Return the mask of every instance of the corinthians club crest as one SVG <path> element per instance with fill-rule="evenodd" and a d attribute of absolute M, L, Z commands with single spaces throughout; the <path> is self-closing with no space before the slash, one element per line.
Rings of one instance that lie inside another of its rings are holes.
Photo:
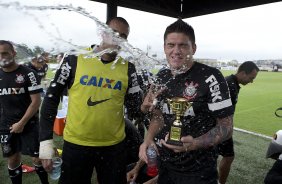
<path fill-rule="evenodd" d="M 22 83 L 26 80 L 24 80 L 24 76 L 21 74 L 16 74 L 16 80 L 15 78 L 16 83 Z"/>
<path fill-rule="evenodd" d="M 190 82 L 187 82 L 185 83 L 186 87 L 184 91 L 184 97 L 188 99 L 189 100 L 190 100 L 196 97 L 197 93 L 196 93 L 198 85 L 199 84 L 195 83 L 193 81 L 189 83 Z"/>

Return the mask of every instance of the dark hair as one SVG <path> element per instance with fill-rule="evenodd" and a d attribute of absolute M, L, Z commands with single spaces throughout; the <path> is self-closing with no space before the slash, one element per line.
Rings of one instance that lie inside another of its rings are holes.
<path fill-rule="evenodd" d="M 257 71 L 259 71 L 259 69 L 254 62 L 250 61 L 246 61 L 242 63 L 239 67 L 237 73 L 244 71 L 246 74 L 250 74 L 254 69 Z"/>
<path fill-rule="evenodd" d="M 118 21 L 128 26 L 129 27 L 130 27 L 129 24 L 124 18 L 120 17 L 115 17 L 110 19 L 105 23 L 108 25 L 111 23 L 109 22 L 116 20 L 114 21 Z"/>
<path fill-rule="evenodd" d="M 12 51 L 15 51 L 14 48 L 13 44 L 9 41 L 4 40 L 0 40 L 0 45 L 8 45 Z"/>
<path fill-rule="evenodd" d="M 193 27 L 185 22 L 181 19 L 178 19 L 178 20 L 168 26 L 165 31 L 164 36 L 164 42 L 168 34 L 173 33 L 182 33 L 188 36 L 192 42 L 192 44 L 195 44 L 195 35 Z"/>

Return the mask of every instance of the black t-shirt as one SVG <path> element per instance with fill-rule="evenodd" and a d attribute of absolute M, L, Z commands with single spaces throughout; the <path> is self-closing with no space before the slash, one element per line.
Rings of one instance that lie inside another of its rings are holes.
<path fill-rule="evenodd" d="M 238 100 L 238 96 L 240 89 L 240 87 L 236 76 L 232 74 L 233 75 L 228 76 L 225 78 L 227 82 L 231 98 L 231 99 L 234 109 L 235 112 L 235 108 Z"/>
<path fill-rule="evenodd" d="M 183 135 L 190 135 L 195 138 L 200 136 L 206 133 L 216 125 L 216 118 L 222 118 L 231 115 L 233 111 L 231 100 L 226 82 L 220 71 L 216 69 L 200 63 L 194 62 L 194 65 L 186 72 L 173 77 L 170 69 L 164 69 L 157 74 L 157 82 L 161 85 L 165 85 L 168 89 L 160 95 L 158 108 L 162 110 L 165 123 L 164 127 L 158 135 L 156 139 L 164 139 L 166 134 L 169 132 L 171 125 L 175 119 L 175 117 L 170 108 L 167 99 L 171 99 L 173 97 L 182 97 L 193 103 L 191 108 L 187 109 L 183 117 L 180 118 L 183 125 Z M 215 167 L 217 155 L 215 147 L 188 152 L 176 153 L 165 147 L 160 147 L 160 158 L 163 164 L 175 171 L 180 172 L 189 172 L 187 173 L 196 172 L 207 167 Z"/>
<path fill-rule="evenodd" d="M 0 101 L 2 110 L 1 113 L 0 130 L 7 131 L 11 125 L 18 122 L 22 118 L 25 113 L 31 102 L 30 95 L 42 92 L 42 89 L 36 73 L 32 70 L 24 66 L 20 65 L 15 71 L 9 72 L 5 72 L 0 68 Z M 36 115 L 30 119 L 30 121 L 34 120 L 38 121 L 38 112 Z"/>
<path fill-rule="evenodd" d="M 42 68 L 38 69 L 33 66 L 31 62 L 27 63 L 24 65 L 27 66 L 27 67 L 32 69 L 36 71 L 37 75 L 38 75 L 39 81 L 41 81 L 43 77 L 44 78 L 46 76 L 48 69 L 48 64 L 44 64 Z"/>

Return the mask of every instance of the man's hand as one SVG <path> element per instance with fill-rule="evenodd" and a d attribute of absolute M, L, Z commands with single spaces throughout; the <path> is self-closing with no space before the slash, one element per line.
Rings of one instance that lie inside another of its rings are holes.
<path fill-rule="evenodd" d="M 138 170 L 134 167 L 133 169 L 128 172 L 127 173 L 127 182 L 130 182 L 135 181 L 138 175 L 139 170 Z"/>
<path fill-rule="evenodd" d="M 144 114 L 145 113 L 149 111 L 150 112 L 154 109 L 158 102 L 157 99 L 157 97 L 165 90 L 167 89 L 164 87 L 157 87 L 156 85 L 152 84 L 149 89 L 147 94 L 143 101 L 143 102 L 141 106 L 141 110 Z"/>
<path fill-rule="evenodd" d="M 40 142 L 39 156 L 40 160 L 41 158 L 42 164 L 44 168 L 47 172 L 51 172 L 52 170 L 52 158 L 54 157 L 55 153 L 54 144 L 52 138 L 51 140 L 47 140 Z"/>
<path fill-rule="evenodd" d="M 52 159 L 41 159 L 42 165 L 44 168 L 46 172 L 51 172 L 53 168 L 53 166 Z"/>
<path fill-rule="evenodd" d="M 153 140 L 149 141 L 144 141 L 141 145 L 139 149 L 139 158 L 145 162 L 148 163 L 147 152 L 148 147 L 151 145 L 154 147 L 157 152 L 157 155 L 158 153 L 159 155 L 158 150 Z"/>
<path fill-rule="evenodd" d="M 24 128 L 24 124 L 20 122 L 16 122 L 18 123 L 14 123 L 10 128 L 10 133 L 21 133 L 22 132 Z"/>
<path fill-rule="evenodd" d="M 181 146 L 179 146 L 168 144 L 165 142 L 168 140 L 169 134 L 167 134 L 164 141 L 162 138 L 161 143 L 162 145 L 174 151 L 175 152 L 186 152 L 191 151 L 196 149 L 194 142 L 194 138 L 193 137 L 189 135 L 181 138 L 181 142 L 184 144 Z"/>

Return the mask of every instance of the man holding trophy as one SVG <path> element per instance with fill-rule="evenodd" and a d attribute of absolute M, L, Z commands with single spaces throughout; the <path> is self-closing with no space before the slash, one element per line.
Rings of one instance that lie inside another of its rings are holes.
<path fill-rule="evenodd" d="M 158 184 L 217 184 L 217 152 L 216 145 L 231 137 L 233 129 L 231 117 L 233 110 L 228 88 L 222 73 L 216 69 L 200 63 L 193 61 L 193 56 L 196 50 L 194 30 L 191 26 L 180 19 L 167 27 L 164 36 L 164 50 L 170 68 L 162 70 L 157 74 L 157 86 L 165 86 L 165 90 L 157 96 L 152 94 L 151 89 L 140 108 L 143 112 L 150 109 L 152 115 L 149 128 L 143 144 L 140 146 L 139 157 L 147 163 L 146 149 L 151 145 L 158 149 L 159 155 L 159 171 Z M 159 143 L 157 147 L 155 142 Z"/>

